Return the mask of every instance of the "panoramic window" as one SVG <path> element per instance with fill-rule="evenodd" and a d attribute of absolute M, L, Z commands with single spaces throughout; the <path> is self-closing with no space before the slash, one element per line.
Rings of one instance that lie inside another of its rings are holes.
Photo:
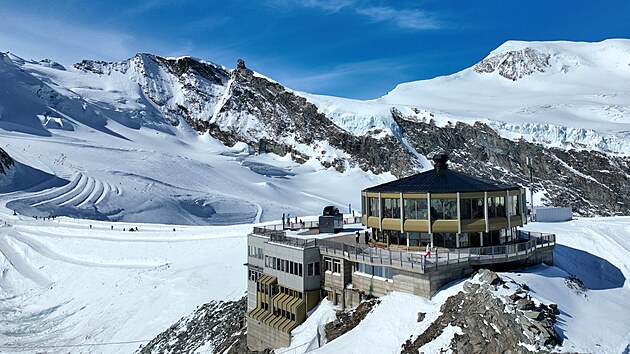
<path fill-rule="evenodd" d="M 514 216 L 519 215 L 520 215 L 520 200 L 519 196 L 511 196 L 510 209 L 510 215 Z"/>
<path fill-rule="evenodd" d="M 386 218 L 400 218 L 400 199 L 398 198 L 384 198 L 383 201 L 383 217 Z"/>
<path fill-rule="evenodd" d="M 447 199 L 431 199 L 431 219 L 442 219 L 449 220 L 457 218 L 457 203 L 456 199 Z"/>
<path fill-rule="evenodd" d="M 404 218 L 407 219 L 426 220 L 427 218 L 428 208 L 427 199 L 403 199 L 404 211 Z"/>
<path fill-rule="evenodd" d="M 380 215 L 379 210 L 378 212 L 379 205 L 378 198 L 374 197 L 371 197 L 368 199 L 369 203 L 369 212 L 368 216 L 372 216 L 379 217 Z"/>
<path fill-rule="evenodd" d="M 461 219 L 483 219 L 484 215 L 483 198 L 477 198 L 473 199 L 460 199 L 460 211 Z"/>
<path fill-rule="evenodd" d="M 505 197 L 488 197 L 488 218 L 495 218 L 506 217 Z"/>

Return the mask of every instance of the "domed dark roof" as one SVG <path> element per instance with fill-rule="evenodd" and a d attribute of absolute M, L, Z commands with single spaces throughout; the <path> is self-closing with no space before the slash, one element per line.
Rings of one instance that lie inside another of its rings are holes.
<path fill-rule="evenodd" d="M 435 169 L 365 189 L 366 192 L 396 193 L 401 192 L 424 193 L 428 192 L 433 193 L 478 192 L 491 191 L 502 191 L 520 189 L 519 185 L 509 185 L 498 182 L 475 177 L 448 169 L 446 163 L 448 156 L 444 154 L 434 156 L 435 165 Z"/>

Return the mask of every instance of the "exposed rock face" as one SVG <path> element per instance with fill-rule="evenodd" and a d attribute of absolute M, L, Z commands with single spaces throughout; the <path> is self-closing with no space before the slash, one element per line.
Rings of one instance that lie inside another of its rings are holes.
<path fill-rule="evenodd" d="M 402 353 L 418 353 L 418 349 L 437 338 L 447 326 L 458 326 L 461 330 L 461 334 L 456 334 L 450 343 L 450 349 L 457 353 L 520 353 L 528 351 L 520 342 L 535 348 L 538 353 L 548 352 L 561 342 L 553 327 L 559 312 L 556 305 L 552 304 L 548 306 L 541 303 L 537 306 L 534 301 L 530 300 L 528 293 L 521 288 L 517 288 L 513 294 L 503 300 L 494 294 L 494 288 L 498 286 L 501 281 L 494 272 L 486 270 L 480 270 L 477 280 L 486 280 L 480 283 L 465 282 L 464 286 L 465 290 L 447 299 L 441 309 L 442 314 L 422 333 L 414 340 L 409 340 L 403 345 Z M 511 286 L 518 285 L 512 281 Z M 495 281 L 496 285 L 490 283 Z"/>
<path fill-rule="evenodd" d="M 147 98 L 152 101 L 165 118 L 151 117 L 175 125 L 185 121 L 198 132 L 207 132 L 228 146 L 243 142 L 255 153 L 271 152 L 283 156 L 288 155 L 299 164 L 314 158 L 324 166 L 343 171 L 352 166 L 376 173 L 390 172 L 397 177 L 404 177 L 417 172 L 421 165 L 414 153 L 429 157 L 436 152 L 445 151 L 449 153 L 452 167 L 471 175 L 529 187 L 536 192 L 544 192 L 546 205 L 569 206 L 580 216 L 630 214 L 630 158 L 595 151 L 549 148 L 542 144 L 505 139 L 489 126 L 479 123 L 472 125 L 461 123 L 439 127 L 432 123 L 430 114 L 422 119 L 421 109 L 415 116 L 404 116 L 395 108 L 390 109 L 396 125 L 391 127 L 395 134 L 381 134 L 376 130 L 359 137 L 336 125 L 314 105 L 281 85 L 251 71 L 242 59 L 238 61 L 236 69 L 230 70 L 209 62 L 188 57 L 169 59 L 147 54 L 138 54 L 129 60 L 116 63 L 85 61 L 75 65 L 78 69 L 103 75 L 118 73 L 129 76 L 138 83 Z M 473 68 L 479 72 L 497 72 L 513 80 L 549 67 L 550 56 L 527 48 L 518 51 L 506 52 L 483 60 Z M 533 157 L 531 182 L 525 160 Z"/>
<path fill-rule="evenodd" d="M 0 173 L 6 175 L 9 169 L 14 165 L 14 161 L 13 160 L 4 150 L 0 148 Z"/>
<path fill-rule="evenodd" d="M 246 325 L 245 314 L 247 307 L 247 299 L 245 295 L 241 300 L 234 301 L 218 302 L 213 301 L 199 307 L 189 317 L 184 317 L 160 334 L 146 345 L 138 349 L 137 353 L 141 354 L 156 353 L 170 353 L 175 354 L 196 352 L 201 348 L 207 349 L 211 347 L 213 353 L 231 353 L 235 354 L 246 353 L 258 353 L 247 350 L 246 341 Z M 261 353 L 270 353 L 266 351 Z"/>
<path fill-rule="evenodd" d="M 333 167 L 341 172 L 352 165 L 378 173 L 390 171 L 397 175 L 410 174 L 417 165 L 410 152 L 403 147 L 399 140 L 389 137 L 378 139 L 368 135 L 362 137 L 358 137 L 338 127 L 312 104 L 305 99 L 287 90 L 281 85 L 256 75 L 245 67 L 244 62 L 240 61 L 230 80 L 229 91 L 226 95 L 227 99 L 213 119 L 209 121 L 200 120 L 191 115 L 186 120 L 197 129 L 209 130 L 212 135 L 230 146 L 239 141 L 247 143 L 256 152 L 273 152 L 281 155 L 290 154 L 295 161 L 303 162 L 310 158 L 316 158 L 326 167 Z M 326 150 L 328 146 L 337 149 L 337 154 L 331 156 Z"/>
<path fill-rule="evenodd" d="M 449 152 L 451 168 L 480 177 L 530 187 L 536 192 L 544 191 L 548 197 L 547 203 L 554 205 L 571 207 L 577 213 L 583 215 L 611 215 L 617 212 L 625 214 L 630 213 L 630 157 L 608 155 L 596 151 L 570 150 L 551 148 L 521 140 L 516 141 L 503 138 L 489 126 L 478 122 L 472 125 L 459 122 L 454 125 L 438 127 L 432 121 L 423 122 L 411 117 L 404 117 L 396 110 L 392 108 L 392 114 L 408 141 L 416 151 L 427 156 L 443 151 Z M 532 165 L 533 184 L 529 180 L 529 168 L 525 165 L 528 157 L 533 160 Z"/>
<path fill-rule="evenodd" d="M 341 336 L 356 327 L 372 310 L 376 306 L 380 304 L 380 300 L 376 299 L 362 302 L 357 308 L 346 311 L 338 311 L 336 314 L 336 318 L 333 322 L 327 323 L 325 327 L 326 341 L 329 342 Z"/>
<path fill-rule="evenodd" d="M 517 51 L 509 51 L 496 55 L 485 58 L 474 66 L 473 70 L 478 73 L 491 73 L 496 71 L 503 77 L 515 81 L 525 76 L 530 75 L 536 72 L 545 72 L 545 69 L 550 66 L 550 55 L 546 53 L 542 53 L 530 48 L 525 48 Z"/>

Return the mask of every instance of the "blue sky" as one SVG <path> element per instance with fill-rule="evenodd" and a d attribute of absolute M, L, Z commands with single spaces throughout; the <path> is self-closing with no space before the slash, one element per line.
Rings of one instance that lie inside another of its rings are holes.
<path fill-rule="evenodd" d="M 78 0 L 60 1 L 0 0 L 0 51 L 10 51 L 27 59 L 51 58 L 67 65 L 84 59 L 123 60 L 138 52 L 147 52 L 164 56 L 193 55 L 233 68 L 237 58 L 244 58 L 247 66 L 272 78 L 293 89 L 315 93 L 363 99 L 375 98 L 384 95 L 399 83 L 452 74 L 472 65 L 507 40 L 554 40 L 599 41 L 610 38 L 630 38 L 630 1 L 577 1 L 573 0 L 483 1 L 418 0 L 414 1 L 338 0 L 268 0 L 248 1 L 242 0 L 220 1 L 158 0 L 142 1 L 118 0 L 98 1 Z"/>

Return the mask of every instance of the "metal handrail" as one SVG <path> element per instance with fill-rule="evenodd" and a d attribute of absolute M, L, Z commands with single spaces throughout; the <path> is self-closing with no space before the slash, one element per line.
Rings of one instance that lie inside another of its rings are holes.
<path fill-rule="evenodd" d="M 490 246 L 462 248 L 446 252 L 440 252 L 438 247 L 429 255 L 411 251 L 386 249 L 367 245 L 356 245 L 324 239 L 306 239 L 287 236 L 281 225 L 270 225 L 262 227 L 254 227 L 253 234 L 268 236 L 272 242 L 303 248 L 312 247 L 319 247 L 322 253 L 330 255 L 337 255 L 352 260 L 367 262 L 374 264 L 390 265 L 422 271 L 465 262 L 472 263 L 487 260 L 504 260 L 523 256 L 527 257 L 530 253 L 536 249 L 555 245 L 556 239 L 555 234 L 547 234 L 518 230 L 517 239 L 528 240 L 524 242 Z M 360 217 L 343 219 L 344 221 L 356 223 Z"/>

